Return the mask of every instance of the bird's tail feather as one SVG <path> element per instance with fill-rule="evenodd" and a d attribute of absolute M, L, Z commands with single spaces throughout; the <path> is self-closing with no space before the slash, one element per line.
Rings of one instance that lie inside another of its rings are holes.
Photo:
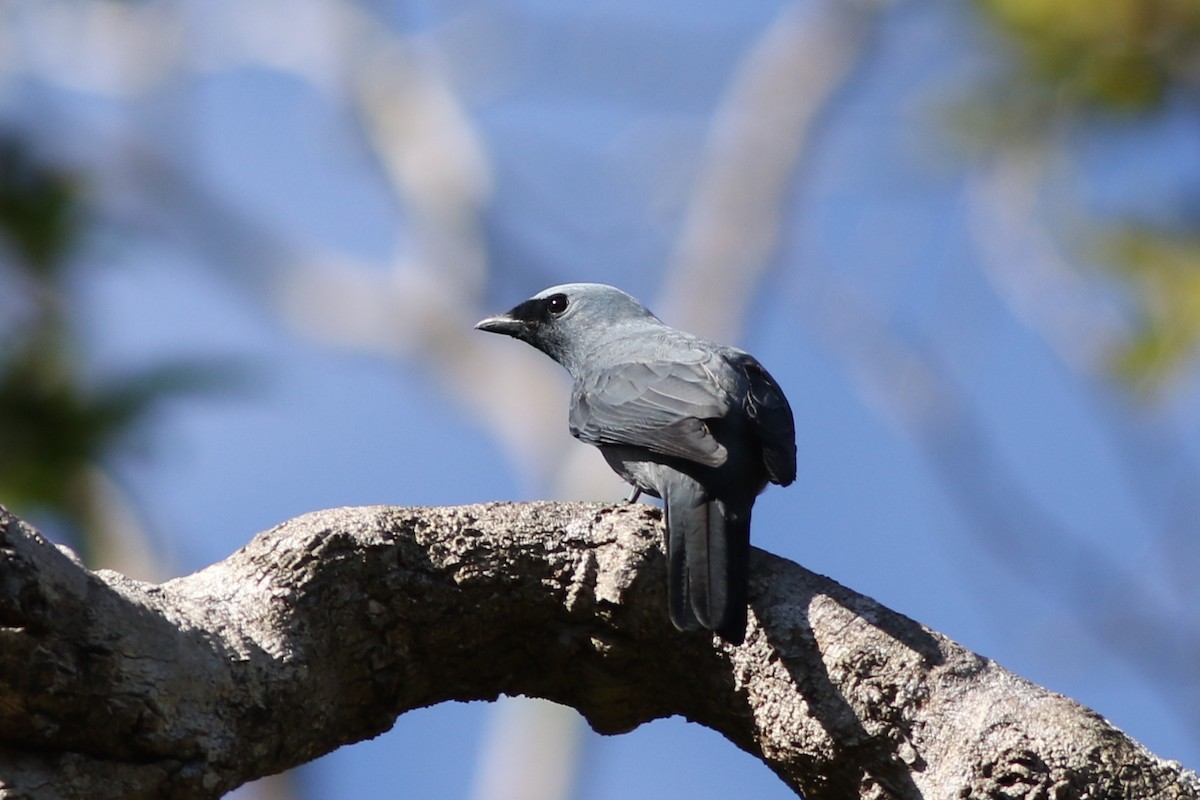
<path fill-rule="evenodd" d="M 699 486 L 678 486 L 665 497 L 668 537 L 668 588 L 671 619 L 677 628 L 685 630 L 701 627 L 712 630 L 730 643 L 739 644 L 744 640 L 746 624 L 750 509 L 736 509 L 719 500 L 710 500 Z"/>
<path fill-rule="evenodd" d="M 678 630 L 692 630 L 702 627 L 689 599 L 688 555 L 689 537 L 688 531 L 707 529 L 707 507 L 688 490 L 664 492 L 664 502 L 666 518 L 668 565 L 668 605 L 671 621 Z"/>
<path fill-rule="evenodd" d="M 738 508 L 719 500 L 708 502 L 707 568 L 706 613 L 700 617 L 703 624 L 731 643 L 740 644 L 744 639 L 747 623 L 750 508 Z M 697 602 L 700 593 L 692 590 L 693 605 Z"/>

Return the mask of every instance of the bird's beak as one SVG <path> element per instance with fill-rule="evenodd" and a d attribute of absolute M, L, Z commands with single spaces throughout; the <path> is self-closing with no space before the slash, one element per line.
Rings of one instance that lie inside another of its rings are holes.
<path fill-rule="evenodd" d="M 525 323 L 506 314 L 488 317 L 475 324 L 474 329 L 517 337 L 525 330 Z"/>

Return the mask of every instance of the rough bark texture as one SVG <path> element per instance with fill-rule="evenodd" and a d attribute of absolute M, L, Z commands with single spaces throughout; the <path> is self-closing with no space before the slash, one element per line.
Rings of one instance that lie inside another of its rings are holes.
<path fill-rule="evenodd" d="M 224 562 L 160 585 L 139 583 L 110 572 L 93 573 L 4 511 L 0 517 L 0 798 L 214 798 L 250 779 L 305 762 L 341 745 L 377 735 L 407 710 L 449 700 L 492 699 L 500 693 L 541 696 L 577 708 L 602 733 L 621 733 L 654 718 L 678 714 L 714 729 L 767 764 L 805 798 L 1198 798 L 1197 775 L 1156 757 L 1091 711 L 1025 681 L 895 612 L 791 563 L 756 550 L 752 559 L 752 626 L 744 647 L 731 647 L 705 634 L 676 632 L 667 621 L 659 512 L 645 506 L 535 503 L 441 508 L 346 508 L 309 514 L 262 534 Z"/>

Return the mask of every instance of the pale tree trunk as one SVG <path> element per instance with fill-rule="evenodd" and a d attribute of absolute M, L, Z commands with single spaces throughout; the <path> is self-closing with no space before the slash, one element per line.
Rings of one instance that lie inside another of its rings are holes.
<path fill-rule="evenodd" d="M 87 569 L 6 512 L 0 518 L 0 798 L 214 798 L 252 778 L 279 771 L 388 729 L 398 713 L 447 700 L 493 699 L 500 693 L 540 696 L 576 708 L 601 733 L 621 733 L 651 719 L 678 714 L 712 728 L 760 759 L 805 798 L 1198 798 L 1200 782 L 1194 773 L 1156 757 L 1087 708 L 1031 684 L 914 622 L 797 565 L 756 550 L 752 558 L 752 621 L 745 646 L 730 647 L 706 635 L 678 633 L 667 622 L 659 513 L 646 506 L 540 503 L 437 508 L 354 507 L 305 515 L 264 533 L 226 560 L 189 576 L 154 585 Z"/>

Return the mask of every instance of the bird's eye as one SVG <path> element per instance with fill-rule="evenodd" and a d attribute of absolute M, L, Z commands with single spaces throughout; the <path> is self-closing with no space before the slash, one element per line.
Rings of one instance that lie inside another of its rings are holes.
<path fill-rule="evenodd" d="M 568 297 L 564 294 L 555 294 L 548 298 L 546 302 L 546 306 L 550 314 L 556 316 L 560 315 L 565 312 L 568 306 Z"/>

